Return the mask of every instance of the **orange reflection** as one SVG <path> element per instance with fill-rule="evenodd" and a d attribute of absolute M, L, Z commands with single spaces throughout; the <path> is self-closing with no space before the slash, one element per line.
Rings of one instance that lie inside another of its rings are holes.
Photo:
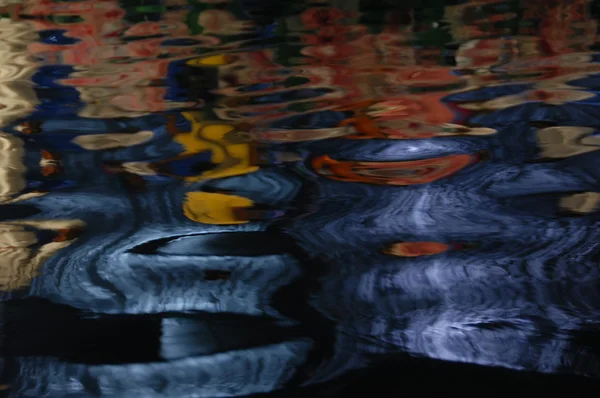
<path fill-rule="evenodd" d="M 443 253 L 451 249 L 451 245 L 439 242 L 427 241 L 421 242 L 401 242 L 390 245 L 390 247 L 384 250 L 385 254 L 402 257 L 415 257 L 435 255 Z"/>
<path fill-rule="evenodd" d="M 431 183 L 450 176 L 472 164 L 478 162 L 482 157 L 478 154 L 472 155 L 460 154 L 436 158 L 410 161 L 382 162 L 338 161 L 326 155 L 320 156 L 312 160 L 312 166 L 317 173 L 325 177 L 336 180 L 383 185 L 399 185 L 404 186 Z"/>

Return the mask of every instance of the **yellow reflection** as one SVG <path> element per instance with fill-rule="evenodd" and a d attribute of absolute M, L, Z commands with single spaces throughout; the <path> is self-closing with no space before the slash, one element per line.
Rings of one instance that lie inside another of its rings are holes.
<path fill-rule="evenodd" d="M 218 193 L 196 192 L 191 192 L 186 195 L 186 199 L 183 207 L 185 216 L 194 221 L 201 223 L 217 225 L 225 225 L 242 224 L 250 221 L 246 218 L 240 217 L 239 209 L 251 209 L 255 203 L 251 200 L 240 196 Z"/>
<path fill-rule="evenodd" d="M 220 66 L 225 65 L 231 62 L 231 56 L 225 55 L 214 55 L 205 57 L 193 59 L 187 62 L 188 65 L 193 66 Z"/>
<path fill-rule="evenodd" d="M 256 171 L 260 168 L 254 165 L 255 149 L 253 143 L 249 142 L 244 142 L 240 143 L 232 139 L 232 134 L 236 129 L 233 125 L 221 122 L 213 122 L 200 120 L 191 113 L 184 113 L 184 115 L 192 124 L 192 131 L 188 133 L 176 134 L 174 140 L 182 145 L 185 149 L 183 156 L 200 153 L 207 151 L 211 152 L 211 162 L 215 164 L 215 168 L 204 172 L 197 176 L 188 179 L 192 181 L 196 181 L 208 179 L 223 178 L 245 174 Z"/>

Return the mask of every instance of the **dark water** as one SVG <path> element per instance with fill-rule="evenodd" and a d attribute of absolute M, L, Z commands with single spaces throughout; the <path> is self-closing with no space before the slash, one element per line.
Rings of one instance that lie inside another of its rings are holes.
<path fill-rule="evenodd" d="M 597 42 L 599 2 L 590 0 L 473 1 L 297 0 L 90 0 L 86 1 L 0 0 L 0 266 L 2 393 L 10 397 L 83 398 L 227 397 L 269 394 L 310 397 L 420 395 L 436 392 L 523 392 L 600 390 L 600 54 Z"/>

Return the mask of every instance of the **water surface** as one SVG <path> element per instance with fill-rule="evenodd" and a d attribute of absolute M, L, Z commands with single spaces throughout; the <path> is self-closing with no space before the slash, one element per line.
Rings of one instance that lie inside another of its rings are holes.
<path fill-rule="evenodd" d="M 234 397 L 316 385 L 390 359 L 411 356 L 550 374 L 564 373 L 600 379 L 598 324 L 600 320 L 600 107 L 600 55 L 597 51 L 598 3 L 590 0 L 514 1 L 373 1 L 167 0 L 7 1 L 0 1 L 0 297 L 3 301 L 3 359 L 5 392 L 11 397 L 83 398 Z"/>

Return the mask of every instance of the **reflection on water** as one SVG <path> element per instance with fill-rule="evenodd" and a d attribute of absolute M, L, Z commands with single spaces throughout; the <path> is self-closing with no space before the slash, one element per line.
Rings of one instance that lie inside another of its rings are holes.
<path fill-rule="evenodd" d="M 551 373 L 564 372 L 600 378 L 599 346 L 592 337 L 600 324 L 600 150 L 600 55 L 597 51 L 596 0 L 362 1 L 148 0 L 0 1 L 0 233 L 4 384 L 10 397 L 230 397 L 319 383 L 403 353 L 445 360 Z"/>

